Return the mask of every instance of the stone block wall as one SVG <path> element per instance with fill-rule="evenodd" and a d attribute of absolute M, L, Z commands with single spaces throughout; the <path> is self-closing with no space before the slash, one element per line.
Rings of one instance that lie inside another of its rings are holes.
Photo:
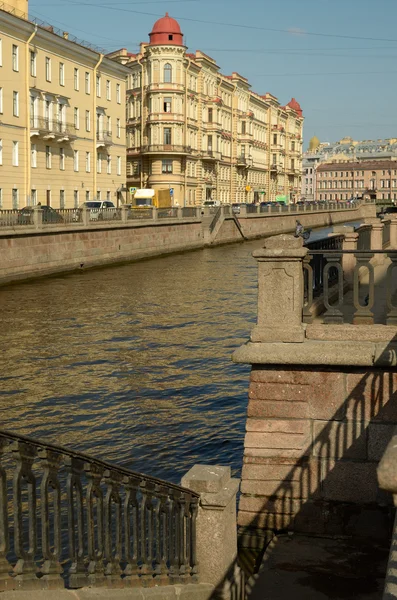
<path fill-rule="evenodd" d="M 377 483 L 376 468 L 397 423 L 397 373 L 394 369 L 318 367 L 254 365 L 250 376 L 249 397 L 238 522 L 244 545 L 260 545 L 260 541 L 278 531 L 295 531 L 309 534 L 350 535 L 366 538 L 387 539 L 392 522 L 391 496 L 380 490 Z"/>

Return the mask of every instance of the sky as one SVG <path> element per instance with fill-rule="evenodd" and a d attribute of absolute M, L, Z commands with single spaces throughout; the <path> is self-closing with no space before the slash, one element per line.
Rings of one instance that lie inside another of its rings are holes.
<path fill-rule="evenodd" d="M 29 14 L 109 51 L 124 47 L 136 53 L 140 41 L 147 41 L 154 22 L 167 12 L 179 21 L 189 51 L 201 50 L 214 58 L 224 75 L 236 71 L 248 78 L 253 90 L 260 94 L 271 92 L 284 105 L 294 96 L 300 103 L 305 117 L 304 134 L 304 148 L 314 134 L 322 141 L 334 142 L 347 135 L 359 140 L 397 137 L 397 114 L 396 109 L 397 87 L 397 0 L 227 0 L 81 0 L 29 0 Z"/>

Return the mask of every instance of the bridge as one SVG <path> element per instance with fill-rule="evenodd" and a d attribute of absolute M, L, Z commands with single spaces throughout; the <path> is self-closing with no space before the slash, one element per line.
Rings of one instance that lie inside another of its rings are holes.
<path fill-rule="evenodd" d="M 275 569 L 287 555 L 292 535 L 306 539 L 348 539 L 350 544 L 386 547 L 393 527 L 392 495 L 397 496 L 396 450 L 394 433 L 397 422 L 396 332 L 397 312 L 397 219 L 373 220 L 357 229 L 339 227 L 328 239 L 303 246 L 302 241 L 284 233 L 267 239 L 255 255 L 258 262 L 258 320 L 247 343 L 235 352 L 234 361 L 251 365 L 244 459 L 238 514 L 236 519 L 236 496 L 239 486 L 226 467 L 194 465 L 178 485 L 101 461 L 92 456 L 6 431 L 0 431 L 0 588 L 5 599 L 129 598 L 236 599 L 272 597 Z M 394 557 L 397 536 L 394 532 L 391 558 L 386 579 L 386 598 L 396 598 Z M 266 551 L 259 573 L 251 576 L 244 559 Z M 306 569 L 302 556 L 292 568 Z M 243 550 L 237 560 L 237 537 Z M 333 542 L 343 552 L 347 544 Z"/>

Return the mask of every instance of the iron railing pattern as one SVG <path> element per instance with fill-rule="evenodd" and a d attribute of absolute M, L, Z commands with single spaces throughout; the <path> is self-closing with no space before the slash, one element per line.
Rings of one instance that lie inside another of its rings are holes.
<path fill-rule="evenodd" d="M 327 323 L 341 324 L 345 322 L 345 315 L 352 313 L 352 324 L 375 324 L 375 315 L 373 309 L 377 292 L 386 296 L 385 312 L 381 317 L 383 322 L 388 325 L 397 326 L 397 305 L 395 304 L 397 292 L 395 285 L 397 278 L 397 250 L 342 250 L 310 249 L 303 262 L 304 276 L 304 297 L 303 322 L 312 322 L 312 308 L 315 297 L 321 294 L 325 309 L 322 322 Z M 386 267 L 384 279 L 378 291 L 375 280 L 373 259 L 380 256 L 386 261 Z M 348 307 L 346 303 L 345 287 L 348 283 L 353 290 L 352 305 Z M 354 266 L 349 263 L 349 274 L 344 269 L 344 258 L 349 256 L 354 259 Z M 367 280 L 363 285 L 363 273 L 367 273 Z"/>
<path fill-rule="evenodd" d="M 356 233 L 358 233 L 357 250 L 367 250 L 371 248 L 371 237 L 372 225 L 362 225 L 356 229 Z"/>
<path fill-rule="evenodd" d="M 164 585 L 174 583 L 190 583 L 196 579 L 197 572 L 196 549 L 196 520 L 199 498 L 197 494 L 174 484 L 134 472 L 74 451 L 1 430 L 0 435 L 0 591 L 15 589 L 81 587 L 92 585 L 110 587 L 145 585 Z"/>

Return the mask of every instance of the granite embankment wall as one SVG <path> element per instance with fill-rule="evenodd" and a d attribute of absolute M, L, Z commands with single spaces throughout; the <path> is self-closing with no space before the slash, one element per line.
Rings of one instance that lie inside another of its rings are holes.
<path fill-rule="evenodd" d="M 81 225 L 45 227 L 39 230 L 31 228 L 17 228 L 0 231 L 0 251 L 1 255 L 0 276 L 0 284 L 57 273 L 89 268 L 109 264 L 126 262 L 166 254 L 203 248 L 207 243 L 204 238 L 204 231 L 200 221 L 194 219 L 175 222 L 148 223 L 93 225 L 85 228 Z M 329 212 L 307 212 L 300 214 L 253 215 L 239 218 L 240 226 L 246 238 L 252 239 L 294 230 L 297 216 L 306 227 L 321 227 L 375 216 L 375 205 L 364 205 L 354 210 L 340 210 Z M 233 218 L 226 218 L 209 245 L 240 242 L 243 238 Z"/>

